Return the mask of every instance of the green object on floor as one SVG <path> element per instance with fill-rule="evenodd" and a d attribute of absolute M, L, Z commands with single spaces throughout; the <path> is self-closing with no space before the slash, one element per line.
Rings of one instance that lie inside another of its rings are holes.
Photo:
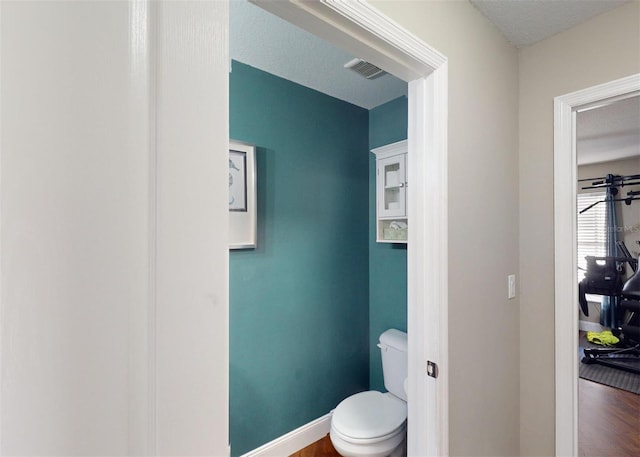
<path fill-rule="evenodd" d="M 610 330 L 606 330 L 601 332 L 590 332 L 592 331 L 587 332 L 586 337 L 587 341 L 600 345 L 605 346 L 612 346 L 618 343 L 619 339 L 615 336 L 614 336 Z"/>

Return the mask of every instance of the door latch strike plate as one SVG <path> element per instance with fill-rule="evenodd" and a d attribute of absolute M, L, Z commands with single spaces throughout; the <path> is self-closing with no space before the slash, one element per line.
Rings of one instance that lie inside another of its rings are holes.
<path fill-rule="evenodd" d="M 427 361 L 427 375 L 434 378 L 437 378 L 438 374 L 438 368 L 437 364 L 431 361 Z"/>

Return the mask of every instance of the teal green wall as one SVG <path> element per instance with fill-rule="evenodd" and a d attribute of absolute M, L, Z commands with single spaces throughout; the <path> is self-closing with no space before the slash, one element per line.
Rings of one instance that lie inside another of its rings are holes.
<path fill-rule="evenodd" d="M 388 328 L 396 328 L 403 331 L 407 331 L 407 250 L 405 244 L 376 243 L 375 211 L 376 206 L 375 195 L 375 156 L 370 153 L 369 162 L 369 292 L 370 299 L 369 312 L 370 389 L 384 391 L 380 353 L 376 346 L 380 334 Z M 400 97 L 369 111 L 369 143 L 370 149 L 407 139 L 407 126 L 408 106 L 406 97 Z"/>
<path fill-rule="evenodd" d="M 368 111 L 234 61 L 230 78 L 230 137 L 257 145 L 258 249 L 230 252 L 230 439 L 233 455 L 240 455 L 327 413 L 346 397 L 369 387 L 369 239 Z"/>

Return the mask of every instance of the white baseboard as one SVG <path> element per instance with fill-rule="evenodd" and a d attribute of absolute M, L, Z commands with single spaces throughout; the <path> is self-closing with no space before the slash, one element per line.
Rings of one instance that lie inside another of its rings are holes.
<path fill-rule="evenodd" d="M 608 328 L 601 326 L 599 323 L 586 321 L 582 320 L 579 320 L 579 330 L 584 331 L 602 332 L 603 331 L 608 329 Z"/>
<path fill-rule="evenodd" d="M 331 421 L 332 412 L 329 413 L 290 432 L 245 454 L 240 457 L 277 457 L 288 456 L 319 440 L 329 433 Z"/>

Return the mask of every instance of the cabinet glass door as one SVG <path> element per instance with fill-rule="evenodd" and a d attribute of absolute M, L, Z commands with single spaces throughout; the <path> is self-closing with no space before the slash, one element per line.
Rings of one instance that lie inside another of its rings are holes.
<path fill-rule="evenodd" d="M 379 160 L 378 168 L 378 178 L 382 184 L 379 188 L 380 195 L 378 200 L 379 208 L 379 217 L 404 217 L 406 214 L 406 190 L 405 155 L 399 155 Z"/>

